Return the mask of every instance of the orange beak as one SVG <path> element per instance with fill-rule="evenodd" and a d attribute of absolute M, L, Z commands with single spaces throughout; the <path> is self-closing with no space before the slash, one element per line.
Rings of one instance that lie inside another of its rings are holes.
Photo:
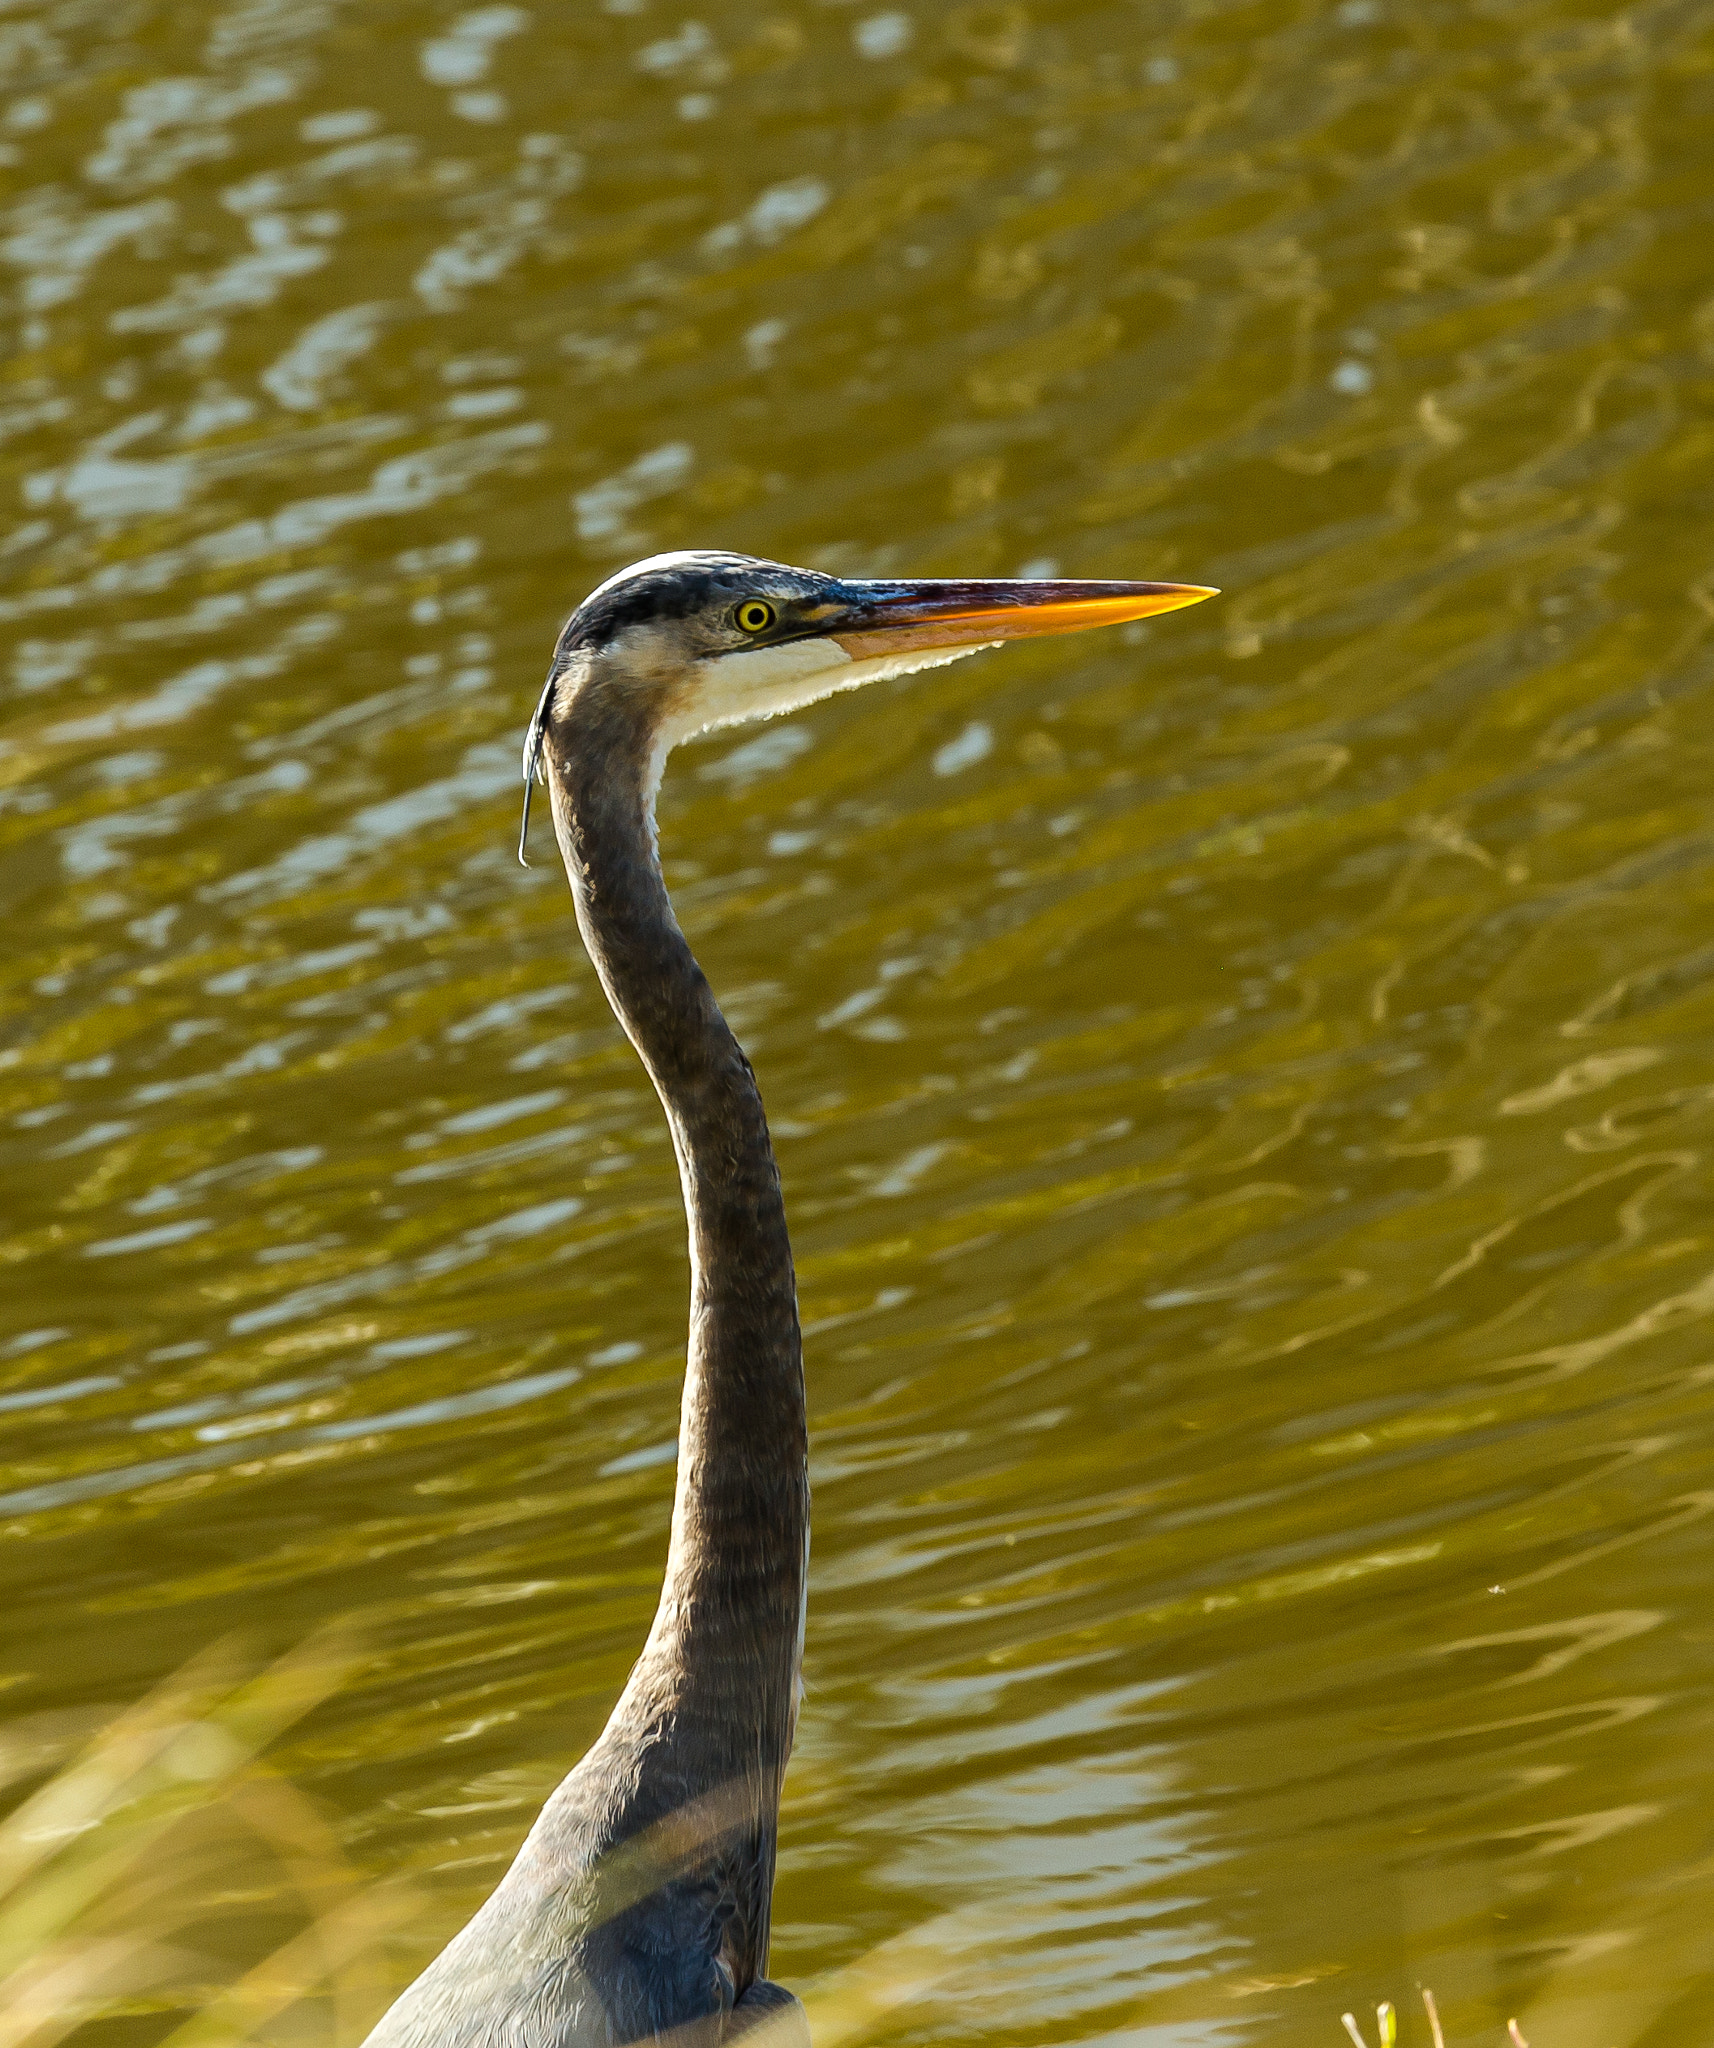
<path fill-rule="evenodd" d="M 855 659 L 910 649 L 967 644 L 984 645 L 1010 639 L 1067 633 L 1132 621 L 1194 604 L 1220 593 L 1208 586 L 1152 582 L 1078 581 L 1074 580 L 847 582 L 850 605 L 831 616 L 820 629 Z"/>

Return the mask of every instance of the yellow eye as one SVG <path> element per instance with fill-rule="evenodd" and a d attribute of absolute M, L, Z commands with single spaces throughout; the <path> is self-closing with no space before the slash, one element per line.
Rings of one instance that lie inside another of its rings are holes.
<path fill-rule="evenodd" d="M 739 628 L 747 633 L 758 634 L 764 632 L 774 625 L 777 615 L 775 608 L 769 603 L 757 599 L 738 604 L 734 614 L 735 621 Z"/>

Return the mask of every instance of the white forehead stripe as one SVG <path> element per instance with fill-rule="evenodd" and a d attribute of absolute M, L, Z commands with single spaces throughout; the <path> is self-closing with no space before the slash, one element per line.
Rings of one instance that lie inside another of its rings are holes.
<path fill-rule="evenodd" d="M 590 593 L 585 603 L 621 585 L 651 572 L 714 566 L 738 566 L 746 558 L 718 555 L 705 550 L 679 550 L 658 554 L 627 565 L 610 576 Z"/>

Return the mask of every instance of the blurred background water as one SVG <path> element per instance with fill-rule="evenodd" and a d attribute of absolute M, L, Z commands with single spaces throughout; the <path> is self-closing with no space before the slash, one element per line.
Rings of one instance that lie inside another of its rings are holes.
<path fill-rule="evenodd" d="M 774 1973 L 798 1985 L 902 1970 L 910 1995 L 862 2024 L 892 2041 L 1331 2044 L 1342 2008 L 1431 1984 L 1458 2040 L 1518 2015 L 1539 2048 L 1689 2040 L 1714 1975 L 1714 1491 L 1713 946 L 1714 8 L 1705 0 L 1202 0 L 889 7 L 810 0 L 453 6 L 426 0 L 15 0 L 2 10 L 0 689 L 0 1507 L 5 1715 L 125 1702 L 234 1626 L 280 1645 L 349 1615 L 369 1655 L 287 1754 L 362 1868 L 422 1887 L 393 1964 L 420 1964 L 494 1881 L 544 1793 L 599 1727 L 648 1625 L 665 1548 L 686 1286 L 680 1203 L 659 1111 L 583 960 L 549 836 L 516 867 L 517 747 L 561 616 L 612 567 L 659 547 L 718 544 L 850 572 L 1158 576 L 1219 583 L 1224 599 L 1152 627 L 1008 652 L 687 750 L 668 772 L 662 842 L 683 922 L 754 1057 L 774 1121 L 801 1266 L 817 1511 L 805 1713 L 785 1803 Z"/>

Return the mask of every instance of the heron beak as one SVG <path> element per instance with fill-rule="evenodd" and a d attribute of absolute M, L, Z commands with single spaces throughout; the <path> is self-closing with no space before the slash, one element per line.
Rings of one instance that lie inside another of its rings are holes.
<path fill-rule="evenodd" d="M 1131 621 L 1192 605 L 1220 593 L 1212 587 L 1162 582 L 1075 581 L 937 581 L 852 583 L 850 606 L 829 619 L 822 630 L 855 660 L 918 648 L 990 644 L 1009 639 L 1069 633 Z"/>

